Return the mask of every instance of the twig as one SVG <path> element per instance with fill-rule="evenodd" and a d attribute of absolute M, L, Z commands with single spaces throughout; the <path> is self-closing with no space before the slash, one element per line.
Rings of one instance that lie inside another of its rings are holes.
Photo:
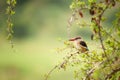
<path fill-rule="evenodd" d="M 44 80 L 48 80 L 48 79 L 50 75 L 58 66 L 57 65 L 49 71 L 47 75 L 46 75 Z"/>
<path fill-rule="evenodd" d="M 102 17 L 104 13 L 107 9 L 109 5 L 110 4 L 108 4 L 101 14 L 99 16 L 99 23 L 97 20 L 96 22 L 98 26 L 99 31 L 98 32 L 99 37 L 102 48 L 104 52 L 105 56 L 108 56 L 106 54 L 105 47 L 103 43 L 101 32 L 102 25 L 101 27 L 100 23 L 101 21 L 101 17 Z"/>
<path fill-rule="evenodd" d="M 102 26 L 100 25 L 101 19 L 105 11 L 108 9 L 109 5 L 108 3 L 106 7 L 99 16 L 99 20 L 96 20 L 96 24 L 98 25 L 98 33 L 100 42 L 104 53 L 105 58 L 106 57 L 108 62 L 110 62 L 110 61 L 105 50 L 106 50 L 104 45 L 103 42 L 102 38 L 101 31 Z M 110 65 L 110 66 L 112 70 L 111 62 Z"/>
<path fill-rule="evenodd" d="M 103 29 L 107 35 L 111 37 L 114 41 L 120 44 L 120 42 L 117 40 L 105 30 Z"/>
<path fill-rule="evenodd" d="M 78 52 L 74 52 L 76 53 L 73 53 L 68 56 L 67 55 L 67 60 L 65 60 L 61 63 L 63 64 L 60 64 L 61 69 L 62 68 L 65 68 L 65 64 L 67 64 L 70 58 L 75 55 L 80 53 Z"/>
<path fill-rule="evenodd" d="M 118 68 L 112 71 L 112 72 L 105 77 L 105 80 L 109 79 L 116 73 L 120 71 L 120 68 Z"/>
<path fill-rule="evenodd" d="M 64 64 L 66 64 L 71 57 L 75 55 L 75 54 L 79 54 L 79 52 L 74 52 L 76 53 L 70 54 L 71 55 L 67 57 L 68 60 L 64 60 L 61 64 L 57 65 L 50 70 L 45 77 L 45 79 L 43 80 L 48 80 L 48 79 L 50 75 L 54 70 L 60 66 L 62 68 L 64 68 Z"/>
<path fill-rule="evenodd" d="M 105 62 L 106 61 L 104 61 L 100 62 L 97 66 L 96 64 L 92 69 L 91 68 L 87 74 L 87 76 L 82 80 L 87 80 L 96 69 L 96 68 Z"/>
<path fill-rule="evenodd" d="M 87 80 L 95 70 L 95 68 L 92 68 L 87 75 L 83 80 Z"/>

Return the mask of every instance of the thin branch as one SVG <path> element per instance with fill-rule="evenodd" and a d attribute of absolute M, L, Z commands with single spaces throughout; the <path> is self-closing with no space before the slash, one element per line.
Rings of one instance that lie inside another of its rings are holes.
<path fill-rule="evenodd" d="M 65 68 L 65 64 L 67 64 L 70 58 L 75 55 L 80 53 L 78 52 L 74 52 L 76 53 L 73 53 L 68 56 L 67 55 L 67 60 L 65 60 L 61 63 L 63 64 L 60 64 L 61 69 L 62 68 Z"/>
<path fill-rule="evenodd" d="M 71 57 L 77 54 L 79 54 L 79 52 L 74 52 L 76 53 L 70 54 L 71 55 L 67 57 L 67 60 L 65 60 L 60 64 L 57 65 L 50 70 L 45 77 L 45 79 L 43 80 L 48 80 L 49 77 L 54 70 L 60 66 L 62 68 L 64 68 L 64 65 L 68 62 Z"/>
<path fill-rule="evenodd" d="M 114 70 L 109 74 L 105 77 L 105 80 L 109 79 L 115 74 L 120 71 L 120 68 L 118 68 Z"/>
<path fill-rule="evenodd" d="M 105 11 L 108 9 L 109 5 L 109 3 L 99 16 L 99 23 L 97 20 L 96 22 L 98 26 L 99 32 L 98 30 L 98 34 L 100 38 L 99 37 L 101 45 L 103 50 L 105 54 L 106 57 L 107 55 L 106 54 L 105 47 L 103 43 L 101 32 L 101 30 L 102 26 L 100 25 L 101 19 Z"/>
<path fill-rule="evenodd" d="M 90 69 L 88 73 L 87 72 L 87 76 L 82 80 L 87 80 L 97 68 L 98 67 L 104 63 L 105 62 L 107 61 L 103 61 L 101 62 L 93 67 L 94 68 Z"/>
<path fill-rule="evenodd" d="M 106 7 L 99 16 L 99 19 L 97 20 L 95 20 L 98 27 L 98 32 L 99 38 L 102 48 L 102 49 L 104 53 L 105 58 L 106 57 L 108 62 L 110 62 L 110 61 L 105 50 L 106 50 L 105 46 L 104 46 L 102 37 L 101 30 L 102 26 L 100 25 L 101 21 L 101 19 L 105 11 L 109 8 L 109 4 L 108 3 Z M 110 65 L 111 69 L 113 69 L 111 65 L 111 62 Z"/>
<path fill-rule="evenodd" d="M 119 44 L 120 44 L 120 42 L 117 40 L 105 30 L 103 29 L 105 33 L 113 39 L 113 40 Z"/>
<path fill-rule="evenodd" d="M 48 80 L 48 79 L 50 75 L 58 66 L 56 65 L 55 67 L 50 70 L 47 74 L 46 76 L 45 74 L 45 79 L 43 80 Z"/>
<path fill-rule="evenodd" d="M 88 72 L 87 76 L 82 80 L 87 80 L 95 70 L 95 68 L 93 68 Z"/>

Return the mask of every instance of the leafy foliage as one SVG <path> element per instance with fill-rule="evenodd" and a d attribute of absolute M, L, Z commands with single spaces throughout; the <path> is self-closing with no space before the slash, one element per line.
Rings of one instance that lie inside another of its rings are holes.
<path fill-rule="evenodd" d="M 71 42 L 67 41 L 66 41 L 63 43 L 67 46 L 63 49 L 58 49 L 59 52 L 63 53 L 67 53 L 65 57 L 63 58 L 63 62 L 54 67 L 46 76 L 46 80 L 48 79 L 48 77 L 54 69 L 58 68 L 61 69 L 65 69 L 68 67 L 66 66 L 71 66 L 76 67 L 77 65 L 79 69 L 75 70 L 74 73 L 75 79 L 82 80 L 120 80 L 120 58 L 120 19 L 120 11 L 116 12 L 115 17 L 116 15 L 116 19 L 111 22 L 113 22 L 111 26 L 107 27 L 104 25 L 102 24 L 108 19 L 105 15 L 104 17 L 105 11 L 106 13 L 108 9 L 113 10 L 111 9 L 116 9 L 115 6 L 120 7 L 119 4 L 120 4 L 120 0 L 81 0 L 73 0 L 70 6 L 73 12 L 73 14 L 68 22 L 70 27 L 74 21 L 79 21 L 78 16 L 79 16 L 82 18 L 86 17 L 84 16 L 85 12 L 88 13 L 89 13 L 91 21 L 90 23 L 84 22 L 85 23 L 80 23 L 80 26 L 85 27 L 85 26 L 89 26 L 91 29 L 93 33 L 91 36 L 91 39 L 95 41 L 100 41 L 100 45 L 101 47 L 98 51 L 97 49 L 89 51 L 89 52 L 82 53 L 73 46 Z M 96 42 L 95 43 L 96 45 Z"/>
<path fill-rule="evenodd" d="M 11 41 L 9 42 L 12 42 L 13 32 L 14 34 L 13 28 L 12 17 L 15 13 L 14 9 L 16 4 L 16 0 L 7 0 L 7 4 L 8 6 L 6 10 L 6 14 L 8 15 L 7 22 L 7 27 L 8 35 L 7 39 Z"/>

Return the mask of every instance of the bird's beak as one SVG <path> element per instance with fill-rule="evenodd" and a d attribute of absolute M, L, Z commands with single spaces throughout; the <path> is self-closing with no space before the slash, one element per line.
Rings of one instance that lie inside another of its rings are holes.
<path fill-rule="evenodd" d="M 72 38 L 74 39 L 69 39 L 69 41 L 74 41 L 76 39 Z"/>

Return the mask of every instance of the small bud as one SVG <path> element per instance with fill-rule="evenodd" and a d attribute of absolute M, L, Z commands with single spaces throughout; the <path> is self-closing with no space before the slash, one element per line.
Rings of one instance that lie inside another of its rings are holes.
<path fill-rule="evenodd" d="M 96 29 L 93 30 L 95 34 L 97 33 Z"/>
<path fill-rule="evenodd" d="M 83 18 L 83 14 L 80 10 L 79 13 L 79 14 L 81 18 Z"/>
<path fill-rule="evenodd" d="M 96 12 L 92 9 L 89 10 L 89 11 L 91 15 L 94 15 L 95 13 Z"/>
<path fill-rule="evenodd" d="M 114 0 L 113 0 L 112 4 L 113 8 L 116 4 Z"/>
<path fill-rule="evenodd" d="M 109 1 L 109 0 L 105 0 L 107 4 Z"/>
<path fill-rule="evenodd" d="M 92 33 L 91 38 L 92 41 L 94 37 L 94 36 Z"/>
<path fill-rule="evenodd" d="M 91 18 L 91 22 L 96 21 L 96 18 L 92 17 L 94 18 Z"/>

